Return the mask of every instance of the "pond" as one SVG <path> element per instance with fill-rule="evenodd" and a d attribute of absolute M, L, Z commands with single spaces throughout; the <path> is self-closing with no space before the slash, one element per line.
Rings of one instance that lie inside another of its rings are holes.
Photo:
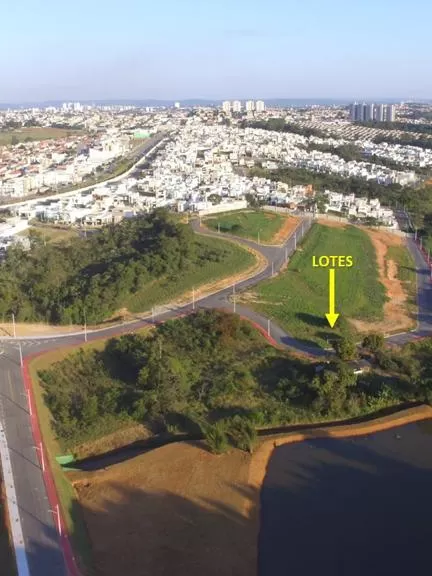
<path fill-rule="evenodd" d="M 371 576 L 422 575 L 430 572 L 430 547 L 432 540 L 432 419 L 361 437 L 342 439 L 331 438 L 311 439 L 303 442 L 281 446 L 275 449 L 269 463 L 261 494 L 261 515 L 259 545 L 259 576 Z"/>

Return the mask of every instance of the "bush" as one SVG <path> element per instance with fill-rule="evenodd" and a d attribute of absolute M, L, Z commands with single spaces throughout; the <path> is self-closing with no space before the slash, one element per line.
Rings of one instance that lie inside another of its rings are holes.
<path fill-rule="evenodd" d="M 232 445 L 241 450 L 252 453 L 257 437 L 256 431 L 252 423 L 248 420 L 239 416 L 236 416 L 227 422 L 227 433 Z"/>
<path fill-rule="evenodd" d="M 336 353 L 341 360 L 346 361 L 352 360 L 356 358 L 357 352 L 355 343 L 352 339 L 344 337 L 339 340 L 335 343 L 335 349 Z"/>
<path fill-rule="evenodd" d="M 374 353 L 380 350 L 384 347 L 384 335 L 377 333 L 373 333 L 366 336 L 363 341 L 362 344 L 363 347 L 368 349 Z"/>
<path fill-rule="evenodd" d="M 205 426 L 203 430 L 204 437 L 207 444 L 211 452 L 215 454 L 220 454 L 226 452 L 228 448 L 228 440 L 226 432 L 225 425 L 222 421 L 219 421 L 214 424 L 210 424 Z"/>

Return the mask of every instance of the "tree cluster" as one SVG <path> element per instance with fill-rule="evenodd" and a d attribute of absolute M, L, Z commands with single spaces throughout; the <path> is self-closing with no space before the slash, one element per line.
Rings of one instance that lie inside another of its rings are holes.
<path fill-rule="evenodd" d="M 341 341 L 338 350 L 339 357 L 333 357 L 319 365 L 300 360 L 269 346 L 258 332 L 237 316 L 218 311 L 200 311 L 193 315 L 158 326 L 151 335 L 130 334 L 110 340 L 102 351 L 81 351 L 51 366 L 49 370 L 40 373 L 47 403 L 53 415 L 55 430 L 65 447 L 72 448 L 82 442 L 104 435 L 127 420 L 148 424 L 152 429 L 201 433 L 215 452 L 223 451 L 230 444 L 252 452 L 256 428 L 356 416 L 387 405 L 415 396 L 415 390 L 408 396 L 401 391 L 382 396 L 386 378 L 378 376 L 378 381 L 372 381 L 370 375 L 359 380 L 354 374 L 351 360 L 356 356 L 356 347 L 349 341 Z M 380 340 L 371 338 L 367 343 L 376 354 L 380 354 Z"/>
<path fill-rule="evenodd" d="M 14 313 L 17 321 L 45 321 L 57 324 L 83 324 L 85 317 L 88 323 L 96 323 L 105 319 L 123 306 L 128 297 L 138 292 L 154 280 L 193 270 L 208 262 L 219 261 L 225 257 L 225 248 L 217 246 L 210 248 L 199 241 L 188 226 L 177 222 L 166 211 L 158 210 L 151 214 L 105 228 L 87 238 L 76 238 L 67 243 L 53 244 L 44 242 L 41 234 L 30 235 L 31 246 L 28 252 L 18 245 L 9 248 L 3 261 L 0 265 L 0 316 L 7 317 Z"/>

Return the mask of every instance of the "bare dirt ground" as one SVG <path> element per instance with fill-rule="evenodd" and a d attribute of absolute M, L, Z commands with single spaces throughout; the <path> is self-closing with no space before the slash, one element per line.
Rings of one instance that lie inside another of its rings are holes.
<path fill-rule="evenodd" d="M 277 245 L 281 245 L 285 243 L 285 242 L 291 235 L 299 223 L 299 219 L 293 216 L 285 216 L 283 222 L 283 224 L 279 231 L 273 236 L 270 243 Z"/>
<path fill-rule="evenodd" d="M 407 307 L 408 294 L 402 282 L 397 277 L 397 264 L 392 260 L 386 258 L 387 251 L 390 246 L 403 246 L 403 238 L 388 232 L 364 228 L 364 230 L 372 240 L 376 253 L 380 281 L 385 287 L 389 299 L 384 306 L 384 320 L 376 322 L 368 322 L 359 320 L 351 319 L 352 323 L 358 331 L 364 332 L 371 331 L 376 331 L 387 333 L 408 330 L 414 327 L 415 323 Z"/>
<path fill-rule="evenodd" d="M 432 418 L 432 407 L 421 406 L 369 422 L 335 428 L 323 428 L 279 435 L 261 442 L 252 457 L 237 450 L 220 456 L 211 455 L 198 443 L 181 443 L 168 445 L 103 471 L 68 474 L 77 492 L 92 543 L 97 576 L 117 576 L 123 574 L 134 576 L 256 576 L 260 492 L 274 448 L 283 444 L 321 437 L 341 438 L 365 435 L 413 422 L 427 421 Z"/>
<path fill-rule="evenodd" d="M 237 450 L 221 456 L 213 456 L 197 444 L 181 443 L 166 446 L 100 472 L 70 474 L 81 503 L 92 543 L 97 576 L 116 576 L 123 574 L 136 576 L 253 576 L 256 570 L 257 556 L 254 527 L 245 515 L 245 499 L 250 500 L 247 484 L 250 456 Z"/>

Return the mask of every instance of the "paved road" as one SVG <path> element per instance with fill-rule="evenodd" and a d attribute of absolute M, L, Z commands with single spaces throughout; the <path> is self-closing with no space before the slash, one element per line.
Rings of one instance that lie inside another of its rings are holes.
<path fill-rule="evenodd" d="M 53 517 L 50 511 L 45 488 L 35 452 L 20 365 L 18 343 L 21 344 L 23 356 L 83 342 L 85 337 L 81 334 L 38 338 L 0 339 L 0 415 L 4 422 L 7 439 L 11 453 L 12 468 L 16 484 L 17 498 L 20 506 L 23 531 L 32 576 L 63 576 L 67 573 Z M 296 245 L 311 226 L 312 220 L 305 217 L 283 247 L 264 246 L 248 240 L 240 240 L 246 245 L 257 250 L 267 259 L 268 265 L 258 274 L 231 287 L 196 301 L 196 308 L 218 308 L 234 311 L 252 320 L 264 329 L 268 330 L 268 319 L 243 305 L 234 304 L 234 294 L 247 289 L 277 272 L 295 250 Z M 419 292 L 419 326 L 417 331 L 389 338 L 392 343 L 401 343 L 432 333 L 432 300 L 429 268 L 413 240 L 408 240 L 410 249 L 416 261 Z M 272 322 L 270 327 L 271 335 L 279 344 L 318 356 L 326 353 L 321 349 L 304 344 L 296 340 Z M 152 317 L 146 317 L 129 324 L 88 333 L 88 341 L 129 332 L 152 323 Z M 166 307 L 153 318 L 158 321 L 163 321 L 192 310 L 192 304 L 173 308 Z M 201 233 L 218 238 L 217 233 L 199 229 Z M 200 223 L 196 222 L 192 225 L 197 229 Z"/>

